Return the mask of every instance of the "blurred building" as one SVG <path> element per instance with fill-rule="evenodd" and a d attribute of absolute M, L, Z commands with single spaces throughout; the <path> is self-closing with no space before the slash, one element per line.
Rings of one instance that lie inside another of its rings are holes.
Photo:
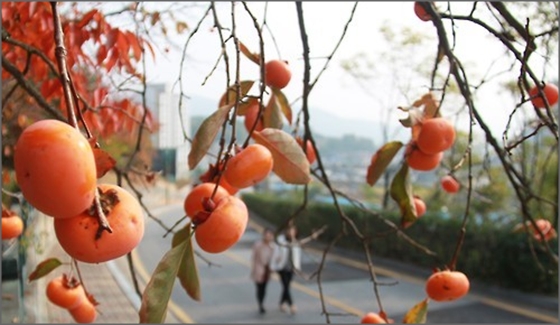
<path fill-rule="evenodd" d="M 164 176 L 170 180 L 183 179 L 188 178 L 189 174 L 188 163 L 188 154 L 190 150 L 190 144 L 185 138 L 184 134 L 190 137 L 190 117 L 185 107 L 185 101 L 183 101 L 181 109 L 179 106 L 179 94 L 173 93 L 172 88 L 170 84 L 148 84 L 146 91 L 146 104 L 159 124 L 159 130 L 152 135 L 152 143 L 157 152 L 154 158 L 153 165 L 153 170 L 162 171 Z"/>

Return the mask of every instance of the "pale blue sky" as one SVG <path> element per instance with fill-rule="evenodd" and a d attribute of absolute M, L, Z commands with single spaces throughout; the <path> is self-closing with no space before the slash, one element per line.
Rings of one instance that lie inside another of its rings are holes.
<path fill-rule="evenodd" d="M 309 104 L 339 116 L 375 121 L 383 117 L 381 103 L 390 107 L 405 106 L 426 92 L 428 79 L 414 81 L 405 98 L 397 94 L 391 86 L 392 75 L 380 75 L 371 82 L 372 91 L 379 100 L 374 100 L 357 87 L 350 77 L 340 68 L 339 61 L 360 52 L 365 52 L 374 56 L 385 48 L 379 29 L 384 21 L 389 21 L 394 28 L 408 27 L 431 38 L 425 49 L 426 53 L 411 53 L 411 55 L 433 56 L 436 47 L 435 30 L 431 22 L 420 21 L 414 14 L 412 2 L 361 2 L 345 40 L 311 95 Z M 184 88 L 187 95 L 219 99 L 225 88 L 225 76 L 223 65 L 218 68 L 205 84 L 201 85 L 214 66 L 220 52 L 220 43 L 217 32 L 211 30 L 213 21 L 210 17 L 192 39 L 188 49 L 188 58 L 183 70 Z M 313 79 L 325 62 L 323 58 L 330 53 L 338 40 L 352 8 L 354 2 L 304 2 L 303 6 L 310 43 Z M 269 2 L 267 20 L 280 49 L 281 58 L 289 61 L 293 72 L 292 82 L 283 90 L 291 101 L 302 94 L 303 63 L 302 58 L 302 48 L 294 2 Z M 509 63 L 497 65 L 493 62 L 502 55 L 502 45 L 480 28 L 458 23 L 456 52 L 472 74 L 473 82 L 483 76 L 491 65 L 494 72 L 502 71 Z M 478 107 L 497 136 L 501 136 L 506 124 L 509 112 L 514 108 L 515 102 L 496 87 L 485 86 L 478 93 Z M 171 48 L 169 53 L 158 53 L 155 65 L 148 59 L 148 80 L 152 82 L 175 82 L 179 74 L 180 51 L 167 43 L 158 41 L 158 46 Z M 258 51 L 258 38 L 252 23 L 242 5 L 237 3 L 237 35 L 252 51 Z M 241 62 L 241 79 L 258 79 L 258 67 L 243 56 Z M 222 26 L 231 26 L 230 2 L 218 2 Z M 264 31 L 266 60 L 279 57 L 268 33 Z M 461 109 L 462 100 L 455 106 L 449 100 L 443 107 L 443 115 L 453 116 Z M 264 2 L 249 2 L 250 9 L 261 22 L 263 15 Z M 186 21 L 192 27 L 197 23 L 202 10 L 189 10 Z M 471 9 L 470 3 L 452 3 L 455 13 Z M 183 34 L 171 38 L 181 47 L 187 37 Z M 557 78 L 558 64 L 557 60 L 550 68 L 552 78 Z M 518 69 L 512 74 L 502 76 L 503 80 L 517 77 Z M 461 120 L 458 127 L 467 128 L 467 120 Z M 232 65 L 235 61 L 234 51 L 229 51 Z M 534 55 L 536 65 L 543 65 L 538 60 L 538 55 Z M 301 103 L 297 103 L 293 110 L 298 110 Z M 165 8 L 169 3 L 156 4 Z M 397 116 L 391 120 L 397 123 Z M 531 107 L 526 107 L 530 115 Z"/>

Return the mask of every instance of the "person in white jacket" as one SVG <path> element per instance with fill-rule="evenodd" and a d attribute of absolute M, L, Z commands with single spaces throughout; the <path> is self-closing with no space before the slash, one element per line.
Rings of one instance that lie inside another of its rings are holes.
<path fill-rule="evenodd" d="M 294 225 L 290 225 L 282 235 L 278 236 L 277 241 L 277 245 L 275 245 L 271 261 L 271 270 L 278 272 L 282 286 L 282 292 L 280 302 L 280 309 L 286 313 L 288 306 L 291 313 L 295 315 L 296 307 L 291 296 L 290 289 L 291 283 L 294 273 L 301 270 L 301 246 L 297 239 L 297 229 Z"/>

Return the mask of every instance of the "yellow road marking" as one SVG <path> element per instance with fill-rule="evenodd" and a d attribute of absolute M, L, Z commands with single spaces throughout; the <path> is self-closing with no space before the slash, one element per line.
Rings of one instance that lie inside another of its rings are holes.
<path fill-rule="evenodd" d="M 325 302 L 342 310 L 350 314 L 362 317 L 365 313 L 365 312 L 359 309 L 352 307 L 337 299 L 326 295 L 323 295 Z M 320 299 L 320 293 L 301 284 L 293 281 L 292 286 L 296 289 L 311 296 L 315 298 Z M 240 256 L 230 251 L 227 251 L 223 254 L 235 261 L 245 266 L 250 267 L 250 262 L 244 259 Z M 271 277 L 278 281 L 278 275 L 274 272 Z"/>
<path fill-rule="evenodd" d="M 513 313 L 544 322 L 557 324 L 559 320 L 557 317 L 550 316 L 541 314 L 518 305 L 504 302 L 477 294 L 474 293 L 469 296 L 487 305 Z M 387 268 L 376 266 L 374 268 L 376 274 L 378 274 L 397 279 L 401 279 L 412 283 L 424 285 L 426 279 L 405 274 L 387 269 Z M 336 262 L 359 269 L 369 271 L 368 267 L 366 263 L 354 260 L 334 253 L 330 253 L 328 258 Z M 265 228 L 250 220 L 249 222 L 250 226 L 260 232 Z M 322 253 L 321 249 L 307 248 L 305 249 L 317 253 Z"/>
<path fill-rule="evenodd" d="M 178 320 L 184 323 L 188 323 L 190 324 L 195 323 L 193 319 L 184 311 L 180 307 L 176 305 L 172 299 L 170 299 L 168 305 L 169 309 Z M 150 276 L 142 262 L 136 250 L 133 250 L 131 254 L 133 259 L 136 270 L 142 279 L 144 283 L 148 283 L 151 276 Z"/>

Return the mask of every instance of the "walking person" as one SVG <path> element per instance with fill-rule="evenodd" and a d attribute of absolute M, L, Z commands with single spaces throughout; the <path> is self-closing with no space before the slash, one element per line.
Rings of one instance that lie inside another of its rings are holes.
<path fill-rule="evenodd" d="M 293 225 L 289 225 L 284 234 L 283 234 L 278 237 L 272 258 L 271 265 L 271 269 L 278 272 L 282 286 L 282 292 L 280 302 L 280 309 L 285 313 L 289 307 L 291 314 L 295 314 L 297 309 L 293 301 L 290 290 L 292 280 L 294 273 L 301 270 L 301 246 L 297 239 L 297 228 Z"/>
<path fill-rule="evenodd" d="M 264 314 L 266 311 L 264 307 L 264 300 L 266 293 L 266 288 L 270 275 L 270 264 L 275 245 L 274 240 L 274 233 L 270 228 L 265 228 L 262 235 L 262 238 L 253 245 L 252 254 L 252 259 L 251 277 L 256 285 L 256 295 L 259 309 L 259 313 Z"/>

